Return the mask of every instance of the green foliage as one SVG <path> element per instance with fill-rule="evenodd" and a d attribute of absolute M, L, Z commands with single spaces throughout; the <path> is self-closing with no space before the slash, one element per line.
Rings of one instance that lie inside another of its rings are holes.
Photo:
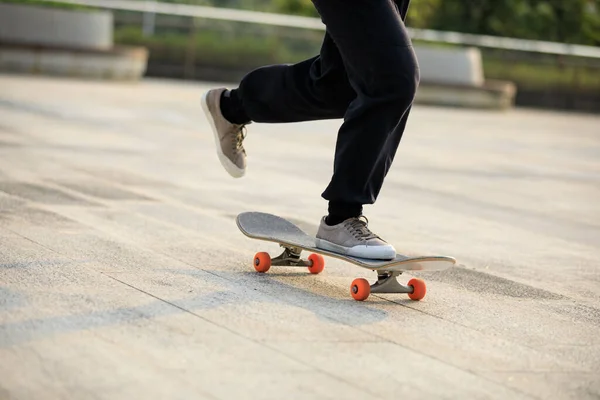
<path fill-rule="evenodd" d="M 202 30 L 192 36 L 175 33 L 165 33 L 148 37 L 144 36 L 139 27 L 126 27 L 115 30 L 115 42 L 121 44 L 146 46 L 150 52 L 150 57 L 162 61 L 180 63 L 186 59 L 186 54 L 193 51 L 195 63 L 223 67 L 256 66 L 266 64 L 288 62 L 293 56 L 286 47 L 276 36 L 260 37 L 249 35 L 225 35 L 221 32 L 208 30 Z"/>
<path fill-rule="evenodd" d="M 597 69 L 579 67 L 575 66 L 543 65 L 538 64 L 534 65 L 526 62 L 511 62 L 495 59 L 484 59 L 483 65 L 486 78 L 493 79 L 507 80 L 517 83 L 519 88 L 528 89 L 539 89 L 537 90 L 578 88 L 588 92 L 596 92 L 600 90 L 600 76 Z"/>
<path fill-rule="evenodd" d="M 407 24 L 412 27 L 530 39 L 596 45 L 600 45 L 600 0 L 412 0 L 407 19 Z M 163 1 L 237 8 L 318 17 L 311 0 L 163 0 Z"/>
<path fill-rule="evenodd" d="M 315 8 L 310 0 L 273 0 L 273 11 L 279 13 L 299 15 L 306 16 L 315 17 L 319 16 Z"/>
<path fill-rule="evenodd" d="M 407 19 L 408 25 L 412 27 L 531 39 L 595 45 L 600 45 L 600 0 L 412 0 Z M 160 0 L 164 2 L 235 8 L 318 17 L 311 0 Z M 8 2 L 51 5 L 69 8 L 82 8 L 78 6 L 61 4 L 60 2 L 45 2 L 38 0 L 0 0 L 0 2 Z"/>
<path fill-rule="evenodd" d="M 451 0 L 447 0 L 435 4 L 436 9 L 427 22 L 429 29 L 449 30 L 468 33 L 481 34 L 561 42 L 600 45 L 600 0 Z M 433 0 L 414 0 L 415 4 L 431 2 Z"/>
<path fill-rule="evenodd" d="M 442 0 L 412 0 L 409 9 L 407 17 L 407 25 L 416 28 L 421 28 L 423 29 L 430 28 L 430 24 L 433 19 L 434 18 Z"/>

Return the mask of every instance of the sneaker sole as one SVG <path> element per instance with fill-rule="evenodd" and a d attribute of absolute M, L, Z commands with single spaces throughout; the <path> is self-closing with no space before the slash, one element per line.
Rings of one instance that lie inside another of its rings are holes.
<path fill-rule="evenodd" d="M 350 248 L 335 244 L 326 240 L 317 238 L 316 241 L 316 247 L 343 255 L 367 259 L 386 260 L 393 260 L 396 256 L 396 252 L 393 247 L 381 246 L 357 246 Z"/>
<path fill-rule="evenodd" d="M 208 92 L 203 94 L 201 100 L 202 108 L 210 124 L 213 134 L 218 157 L 220 162 L 224 168 L 232 177 L 237 178 L 243 177 L 245 173 L 245 169 L 241 169 L 238 167 L 224 154 L 220 145 L 220 139 L 218 131 L 213 117 L 208 106 L 207 100 Z"/>

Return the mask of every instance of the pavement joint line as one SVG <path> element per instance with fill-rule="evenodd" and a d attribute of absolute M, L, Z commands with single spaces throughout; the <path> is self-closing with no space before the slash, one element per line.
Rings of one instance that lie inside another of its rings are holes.
<path fill-rule="evenodd" d="M 72 189 L 68 187 L 52 183 L 50 184 L 56 189 L 75 195 L 82 197 L 90 201 L 94 201 L 107 207 L 114 208 L 118 210 L 124 210 L 142 217 L 171 226 L 191 232 L 198 232 L 195 230 L 179 225 L 148 215 L 130 210 L 126 208 L 119 207 L 109 200 L 95 197 Z M 218 209 L 214 207 L 196 207 L 181 201 L 175 197 L 167 196 L 161 194 L 155 195 L 156 192 L 152 192 L 153 199 L 167 205 L 179 207 L 196 213 L 201 216 L 204 215 L 213 217 L 215 213 L 219 213 Z M 113 182 L 114 186 L 125 190 L 126 186 Z M 139 192 L 131 190 L 133 193 L 141 195 L 150 195 L 146 192 Z M 111 182 L 109 179 L 99 178 L 98 179 L 105 182 Z M 24 200 L 30 200 L 12 195 L 13 197 Z M 73 166 L 67 163 L 62 166 Z M 223 218 L 220 214 L 219 217 Z"/>
<path fill-rule="evenodd" d="M 430 355 L 418 351 L 409 347 L 407 347 L 398 342 L 389 339 L 384 336 L 378 335 L 370 331 L 362 329 L 358 327 L 350 325 L 332 317 L 325 315 L 324 318 L 329 319 L 353 329 L 357 329 L 357 330 L 372 336 L 380 338 L 384 342 L 399 346 L 407 351 L 412 352 L 424 357 L 432 359 L 449 367 L 455 368 L 464 372 L 471 374 L 476 377 L 487 381 L 496 384 L 503 386 L 507 389 L 532 398 L 541 399 L 532 395 L 506 385 L 500 382 L 497 382 L 487 377 L 479 375 L 476 371 L 461 368 L 461 367 L 450 363 Z M 201 270 L 201 271 L 210 273 L 222 279 L 233 282 L 233 280 L 219 275 L 218 273 L 211 271 L 207 271 L 190 264 L 184 260 L 180 260 L 172 256 L 161 253 L 162 254 L 188 265 L 193 268 Z M 255 289 L 268 297 L 276 298 L 275 296 L 259 289 Z M 453 321 L 443 320 L 451 323 L 455 323 Z M 287 302 L 285 299 L 283 301 L 293 305 L 295 304 Z M 407 307 L 405 307 L 416 311 L 418 310 Z M 441 319 L 441 318 L 436 316 L 436 318 Z M 468 328 L 472 330 L 474 328 Z"/>
<path fill-rule="evenodd" d="M 374 293 L 374 296 L 382 300 L 399 305 L 403 307 L 423 314 L 460 327 L 487 336 L 492 336 L 485 332 L 481 331 L 475 328 L 451 320 L 445 319 L 443 317 L 420 310 L 401 303 L 392 299 L 386 298 Z M 385 342 L 392 343 L 410 351 L 414 351 L 416 350 L 403 346 L 402 344 L 378 335 L 373 335 L 372 332 L 353 326 L 347 324 L 342 321 L 329 316 L 324 316 L 324 317 L 333 321 L 358 330 L 381 339 Z M 219 274 L 218 272 L 206 270 L 195 266 L 189 263 L 185 260 L 182 260 L 168 254 L 161 252 L 158 253 L 183 263 L 193 268 L 215 276 L 221 279 L 235 283 L 235 281 Z M 435 359 L 435 360 L 470 373 L 474 371 L 464 369 L 429 355 L 423 353 L 417 352 L 419 354 Z M 504 338 L 501 339 L 511 343 L 515 343 L 523 346 L 531 350 L 538 351 L 539 349 L 525 344 Z M 259 289 L 255 289 L 269 297 L 276 298 L 274 295 Z M 573 372 L 587 373 L 587 370 Z M 289 304 L 294 305 L 294 303 L 286 302 Z"/>
<path fill-rule="evenodd" d="M 194 312 L 155 295 L 112 276 L 108 273 L 104 272 L 99 272 L 100 274 L 153 298 L 178 309 L 211 324 L 227 331 L 237 336 L 263 347 L 267 348 L 288 358 L 293 361 L 311 368 L 319 370 L 323 374 L 348 385 L 377 399 L 378 394 L 374 393 L 347 380 L 327 371 L 319 368 L 284 352 L 277 348 L 270 346 L 266 343 L 246 336 L 233 330 L 228 327 L 215 322 L 200 315 Z M 55 253 L 63 256 L 76 262 L 76 260 L 42 244 L 39 243 L 32 239 L 10 229 L 6 229 L 18 236 Z M 222 279 L 223 277 L 213 274 Z"/>
<path fill-rule="evenodd" d="M 357 386 L 352 382 L 347 380 L 317 366 L 308 363 L 287 353 L 286 353 L 275 347 L 270 346 L 266 343 L 244 335 L 226 326 L 213 321 L 194 312 L 169 301 L 161 298 L 155 295 L 128 283 L 104 273 L 104 275 L 120 283 L 149 296 L 196 317 L 206 322 L 216 326 L 244 339 L 254 343 L 260 346 L 265 347 L 288 358 L 293 361 L 306 366 L 314 370 L 318 370 L 325 375 L 344 383 L 360 391 L 375 397 L 377 398 L 378 394 L 365 389 L 364 387 Z"/>
<path fill-rule="evenodd" d="M 479 375 L 476 371 L 466 369 L 430 355 L 405 346 L 398 342 L 389 339 L 385 337 L 357 327 L 349 325 L 342 321 L 326 315 L 324 317 L 348 327 L 379 338 L 383 341 L 400 347 L 406 350 L 434 360 L 450 367 L 455 368 L 469 374 L 492 383 L 500 385 L 507 389 L 532 398 L 538 398 L 522 391 L 506 385 L 501 382 L 497 382 L 487 377 Z M 181 310 L 189 313 L 241 337 L 243 337 L 256 343 L 261 343 L 266 347 L 277 352 L 285 355 L 291 359 L 302 363 L 309 366 L 311 366 L 279 350 L 268 345 L 261 341 L 244 336 L 233 331 L 229 328 L 225 327 L 206 319 L 190 310 L 186 309 L 129 284 L 114 277 L 105 272 L 100 273 L 132 288 L 173 306 Z M 236 282 L 219 274 L 215 271 L 206 270 L 198 267 L 176 257 L 163 252 L 150 249 L 149 251 L 153 253 L 157 253 L 193 268 L 212 275 L 218 278 L 231 282 Z M 480 333 L 483 333 L 471 327 L 467 327 L 450 320 L 446 320 L 441 317 L 422 312 L 424 314 Z M 417 312 L 421 311 L 394 301 L 377 296 L 378 298 L 400 305 Z M 38 243 L 31 239 L 25 237 L 17 232 L 12 232 L 56 253 L 62 255 L 54 250 Z M 264 295 L 268 297 L 274 298 L 276 297 L 267 292 L 257 289 Z M 126 243 L 130 246 L 139 247 L 132 243 Z M 368 392 L 376 397 L 378 395 Z M 294 304 L 283 300 L 285 303 Z M 72 257 L 64 256 L 70 259 Z M 349 383 L 342 379 L 345 383 Z"/>
<path fill-rule="evenodd" d="M 455 321 L 447 320 L 437 315 L 421 310 L 411 307 L 408 305 L 404 304 L 392 299 L 388 299 L 375 294 L 375 296 L 379 298 L 401 306 L 444 321 L 452 323 L 463 328 L 483 334 L 487 336 L 487 332 L 481 331 L 476 328 L 465 325 Z M 515 343 L 534 351 L 539 351 L 539 348 L 522 343 L 507 339 L 503 337 L 502 339 L 512 343 Z M 586 373 L 591 372 L 586 370 L 582 370 L 578 371 L 571 371 L 574 373 Z M 581 345 L 581 347 L 586 347 L 585 345 Z"/>
<path fill-rule="evenodd" d="M 451 202 L 460 203 L 463 205 L 456 210 L 462 209 L 465 214 L 469 214 L 467 210 L 474 204 L 487 211 L 480 215 L 502 222 L 507 215 L 515 219 L 525 219 L 539 223 L 541 225 L 535 229 L 529 228 L 533 233 L 540 234 L 538 233 L 546 234 L 548 230 L 540 229 L 560 222 L 578 226 L 578 227 L 588 231 L 595 231 L 599 229 L 599 225 L 581 221 L 570 221 L 561 217 L 556 215 L 551 215 L 556 222 L 549 219 L 549 215 L 534 211 L 529 210 L 526 212 L 518 208 L 494 203 L 490 201 L 484 201 L 467 197 L 460 193 L 453 193 L 440 189 L 425 188 L 412 184 L 404 183 L 402 188 L 404 196 L 411 191 L 423 193 L 438 193 L 444 195 L 444 203 Z M 440 203 L 439 198 L 431 197 L 431 204 Z M 581 241 L 581 238 L 574 239 L 569 237 L 568 239 L 577 242 Z M 586 246 L 594 247 L 591 244 L 586 243 Z M 568 238 L 561 237 L 562 241 Z"/>
<path fill-rule="evenodd" d="M 309 367 L 313 366 L 278 349 L 270 346 L 266 343 L 243 335 L 227 327 L 207 319 L 192 311 L 145 291 L 115 277 L 105 272 L 99 272 L 104 275 L 120 283 L 192 315 L 227 331 L 235 335 L 270 349 L 287 357 L 294 361 Z M 540 399 L 522 391 L 508 386 L 501 382 L 497 382 L 487 377 L 479 375 L 474 371 L 462 368 L 430 355 L 423 353 L 417 351 L 385 337 L 348 324 L 329 316 L 324 317 L 346 326 L 379 338 L 384 342 L 399 346 L 407 351 L 415 353 L 423 357 L 429 358 L 449 367 L 454 368 L 484 380 L 504 387 L 507 389 L 531 398 Z M 164 253 L 158 252 L 164 256 L 224 280 L 233 282 L 233 280 L 222 276 L 214 271 L 208 271 L 197 267 L 185 261 Z M 372 393 L 354 385 L 355 384 L 317 367 L 320 371 L 329 376 L 352 386 L 373 396 L 378 397 L 377 393 Z M 31 239 L 9 229 L 12 232 L 40 246 L 74 261 L 71 257 L 64 255 Z M 274 298 L 275 297 L 267 292 L 258 289 L 263 295 Z M 284 300 L 283 301 L 289 304 L 293 304 Z M 153 249 L 149 251 L 155 252 Z M 454 321 L 447 321 L 452 323 Z"/>

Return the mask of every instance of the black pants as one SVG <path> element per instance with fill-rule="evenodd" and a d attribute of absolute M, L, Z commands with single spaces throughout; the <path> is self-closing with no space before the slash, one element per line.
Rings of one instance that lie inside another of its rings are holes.
<path fill-rule="evenodd" d="M 237 92 L 247 116 L 254 122 L 277 123 L 339 118 L 345 119 L 339 130 L 336 144 L 333 176 L 322 197 L 332 202 L 371 204 L 376 200 L 400 142 L 419 81 L 418 65 L 404 22 L 409 0 L 398 0 L 397 4 L 390 0 L 312 0 L 327 28 L 320 55 L 294 65 L 275 65 L 256 69 L 244 77 Z"/>

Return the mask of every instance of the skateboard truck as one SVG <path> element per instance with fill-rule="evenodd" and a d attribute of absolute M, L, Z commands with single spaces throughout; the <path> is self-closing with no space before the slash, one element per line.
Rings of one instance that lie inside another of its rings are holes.
<path fill-rule="evenodd" d="M 284 249 L 283 253 L 276 257 L 271 260 L 271 266 L 289 266 L 308 267 L 312 264 L 306 261 L 300 258 L 302 249 L 297 247 L 290 247 L 282 245 L 280 246 L 285 248 Z M 257 262 L 257 258 L 255 258 L 255 263 Z"/>
<path fill-rule="evenodd" d="M 301 259 L 302 248 L 280 244 L 280 246 L 284 248 L 284 251 L 278 256 L 274 258 L 270 257 L 269 253 L 265 252 L 260 252 L 255 255 L 254 264 L 256 271 L 261 272 L 267 272 L 271 266 L 282 266 L 303 267 L 307 267 L 311 274 L 319 274 L 324 268 L 324 258 L 319 254 L 314 253 L 309 255 L 308 259 L 306 260 Z"/>
<path fill-rule="evenodd" d="M 403 273 L 400 271 L 378 271 L 377 280 L 374 284 L 370 285 L 370 293 L 413 293 L 414 289 L 410 286 L 404 285 L 398 282 L 397 277 Z"/>
<path fill-rule="evenodd" d="M 367 299 L 371 293 L 403 293 L 408 294 L 409 298 L 413 300 L 420 300 L 426 295 L 426 286 L 424 281 L 417 278 L 411 278 L 406 286 L 398 282 L 397 277 L 402 274 L 402 271 L 394 271 L 376 270 L 378 277 L 377 282 L 371 285 L 365 278 L 358 278 L 353 281 L 350 288 L 350 293 L 355 300 L 362 301 Z"/>

